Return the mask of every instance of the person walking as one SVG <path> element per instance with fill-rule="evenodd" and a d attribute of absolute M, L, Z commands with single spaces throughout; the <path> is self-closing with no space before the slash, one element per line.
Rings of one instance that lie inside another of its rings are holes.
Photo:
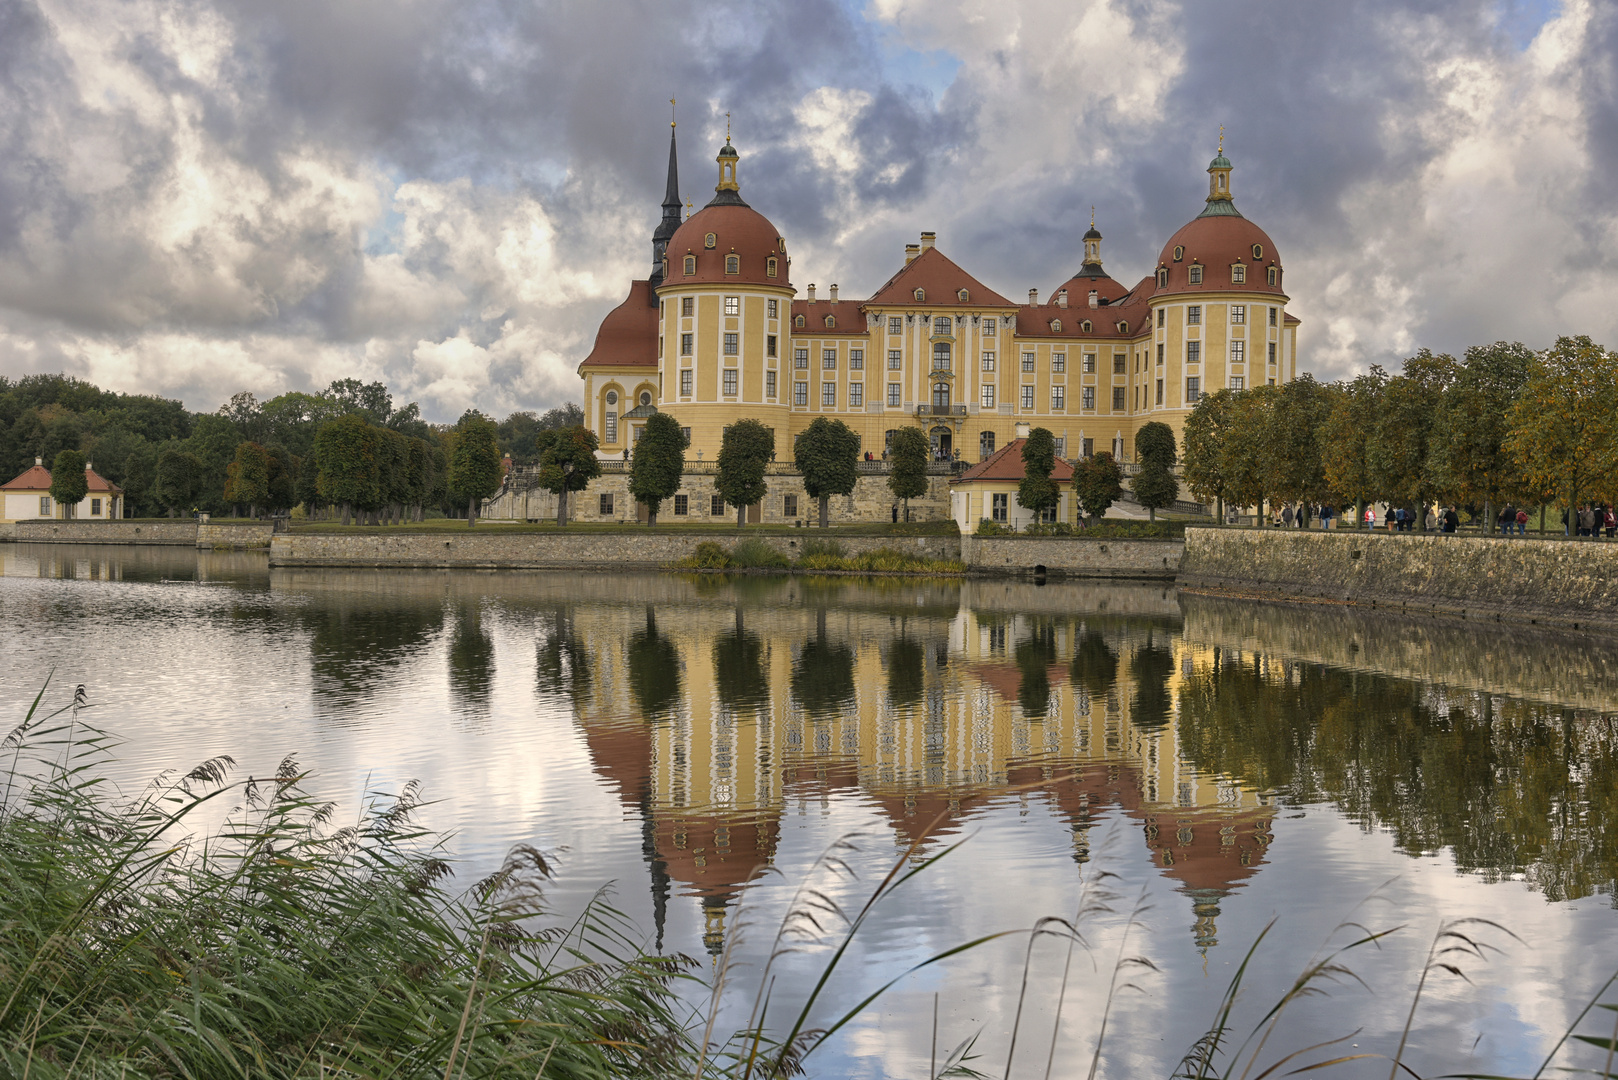
<path fill-rule="evenodd" d="M 1367 505 L 1364 516 L 1364 520 L 1366 528 L 1375 530 L 1376 525 L 1376 513 L 1374 505 Z"/>
<path fill-rule="evenodd" d="M 1424 520 L 1424 531 L 1431 532 L 1436 531 L 1438 520 L 1433 508 L 1428 506 Z"/>
<path fill-rule="evenodd" d="M 1515 520 L 1518 536 L 1524 536 L 1526 532 L 1526 525 L 1528 521 L 1528 515 L 1525 509 L 1518 508 L 1515 515 Z"/>
<path fill-rule="evenodd" d="M 1291 504 L 1287 504 L 1284 508 L 1281 515 L 1283 526 L 1289 528 L 1293 525 L 1294 513 Z"/>

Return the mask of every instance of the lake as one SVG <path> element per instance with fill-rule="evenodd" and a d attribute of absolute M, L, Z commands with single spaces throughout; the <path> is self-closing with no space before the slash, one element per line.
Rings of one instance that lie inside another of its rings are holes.
<path fill-rule="evenodd" d="M 593 574 L 269 570 L 263 553 L 0 544 L 0 622 L 13 724 L 52 671 L 48 702 L 63 704 L 81 682 L 96 708 L 86 717 L 122 740 L 111 774 L 127 787 L 223 752 L 237 759 L 236 777 L 268 774 L 290 753 L 312 774 L 308 785 L 352 814 L 368 791 L 395 792 L 414 778 L 433 802 L 422 821 L 448 833 L 466 886 L 523 842 L 555 855 L 557 918 L 573 917 L 603 886 L 652 947 L 693 956 L 710 973 L 728 948 L 730 989 L 716 1030 L 744 1024 L 779 922 L 806 887 L 854 912 L 898 859 L 948 853 L 875 907 L 812 1015 L 823 1024 L 908 967 L 970 939 L 1078 912 L 1084 945 L 1012 934 L 908 975 L 808 1060 L 815 1076 L 923 1076 L 937 1055 L 978 1032 L 976 1069 L 1002 1076 L 1015 1025 L 1014 1076 L 1083 1076 L 1106 1013 L 1100 1076 L 1167 1076 L 1210 1022 L 1230 978 L 1262 931 L 1235 1016 L 1241 1036 L 1348 923 L 1401 931 L 1346 957 L 1356 977 L 1292 1006 L 1264 1058 L 1358 1031 L 1315 1057 L 1394 1051 L 1430 944 L 1442 920 L 1476 918 L 1469 931 L 1499 949 L 1429 977 L 1405 1057 L 1416 1072 L 1530 1073 L 1618 962 L 1618 640 L 1504 625 L 1403 619 L 1323 605 L 1261 605 L 1130 584 Z M 812 942 L 775 962 L 771 1015 L 796 1009 L 829 953 Z M 1348 1063 L 1336 1075 L 1386 1076 L 1386 1060 Z M 1119 956 L 1150 960 L 1112 984 Z"/>

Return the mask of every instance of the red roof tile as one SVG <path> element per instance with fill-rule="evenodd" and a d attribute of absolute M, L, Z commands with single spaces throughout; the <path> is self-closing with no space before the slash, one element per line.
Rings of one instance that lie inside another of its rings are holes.
<path fill-rule="evenodd" d="M 953 483 L 976 481 L 1020 481 L 1024 476 L 1024 467 L 1021 455 L 1026 439 L 1020 438 L 1011 441 L 984 460 L 963 472 Z M 1059 483 L 1071 482 L 1073 474 L 1072 466 L 1065 460 L 1057 458 L 1050 478 Z"/>
<path fill-rule="evenodd" d="M 605 317 L 599 329 L 593 349 L 580 365 L 580 369 L 587 366 L 657 366 L 658 304 L 651 294 L 649 280 L 632 281 L 628 297 Z"/>
<path fill-rule="evenodd" d="M 940 306 L 968 306 L 1012 307 L 1011 302 L 978 281 L 934 247 L 924 249 L 871 297 L 866 304 L 913 305 L 919 302 Z M 913 293 L 918 287 L 924 290 L 924 301 L 916 301 Z M 962 287 L 968 291 L 968 299 L 962 303 L 957 297 Z"/>
<path fill-rule="evenodd" d="M 844 335 L 857 335 L 864 336 L 867 332 L 866 320 L 857 303 L 842 301 L 836 304 L 823 300 L 814 301 L 796 300 L 791 304 L 793 335 L 797 337 Z M 826 326 L 826 319 L 829 315 L 834 319 L 835 325 L 831 327 Z M 799 315 L 804 316 L 804 326 L 799 327 L 796 320 Z"/>
<path fill-rule="evenodd" d="M 12 480 L 0 486 L 0 490 L 21 491 L 48 491 L 52 482 L 51 472 L 40 464 L 36 464 Z M 86 474 L 88 492 L 103 492 L 117 494 L 122 492 L 121 488 L 109 482 L 87 466 Z"/>

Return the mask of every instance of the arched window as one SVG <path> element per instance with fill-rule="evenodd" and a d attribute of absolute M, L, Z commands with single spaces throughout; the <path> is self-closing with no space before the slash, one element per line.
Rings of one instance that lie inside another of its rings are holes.
<path fill-rule="evenodd" d="M 1060 332 L 1062 329 L 1062 323 L 1060 319 L 1053 319 L 1050 323 L 1050 329 L 1054 332 Z"/>
<path fill-rule="evenodd" d="M 1157 284 L 1160 289 L 1168 285 L 1169 273 L 1166 268 L 1159 268 L 1157 271 Z"/>
<path fill-rule="evenodd" d="M 941 342 L 934 345 L 933 352 L 933 371 L 951 371 L 951 346 L 947 343 Z"/>
<path fill-rule="evenodd" d="M 739 256 L 732 254 L 726 257 L 725 266 L 725 271 L 727 275 L 734 275 L 739 273 Z"/>
<path fill-rule="evenodd" d="M 980 458 L 985 459 L 994 452 L 996 443 L 996 436 L 994 431 L 990 430 L 980 431 Z"/>
<path fill-rule="evenodd" d="M 1194 264 L 1189 268 L 1188 275 L 1189 283 L 1194 285 L 1201 284 L 1203 280 L 1203 266 Z"/>
<path fill-rule="evenodd" d="M 1126 334 L 1129 332 L 1129 323 L 1126 321 L 1118 321 L 1117 326 L 1119 333 Z"/>
<path fill-rule="evenodd" d="M 827 315 L 824 320 L 826 328 L 834 328 L 836 324 L 834 316 Z"/>
<path fill-rule="evenodd" d="M 684 258 L 684 274 L 688 276 L 696 273 L 696 259 L 694 255 L 686 255 Z"/>
<path fill-rule="evenodd" d="M 1268 284 L 1273 287 L 1278 286 L 1279 280 L 1279 273 L 1278 268 L 1271 266 L 1267 270 L 1268 278 Z"/>
<path fill-rule="evenodd" d="M 913 295 L 915 300 L 919 302 L 925 300 L 925 293 L 924 289 L 918 287 L 914 291 Z"/>
<path fill-rule="evenodd" d="M 773 278 L 777 276 L 778 268 L 778 261 L 775 257 L 771 257 L 766 260 L 766 271 L 767 277 Z"/>
<path fill-rule="evenodd" d="M 1233 283 L 1245 283 L 1245 265 L 1241 264 L 1233 264 L 1231 270 L 1231 279 Z"/>
<path fill-rule="evenodd" d="M 1092 330 L 1092 324 L 1090 320 L 1082 320 L 1080 326 L 1083 333 L 1090 333 Z"/>
<path fill-rule="evenodd" d="M 950 406 L 951 387 L 947 382 L 935 382 L 932 387 L 933 399 L 933 405 L 936 411 L 941 410 L 947 412 Z"/>
<path fill-rule="evenodd" d="M 794 321 L 795 327 L 802 328 L 806 326 L 805 316 L 801 314 L 795 316 Z"/>

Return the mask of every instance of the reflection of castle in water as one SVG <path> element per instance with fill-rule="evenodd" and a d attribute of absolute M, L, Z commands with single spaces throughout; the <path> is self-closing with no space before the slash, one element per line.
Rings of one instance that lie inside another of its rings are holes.
<path fill-rule="evenodd" d="M 1261 797 L 1196 773 L 1178 755 L 1177 685 L 1202 661 L 1182 644 L 1170 621 L 1093 614 L 1040 616 L 961 607 L 850 606 L 840 594 L 836 606 L 675 607 L 574 606 L 559 614 L 541 650 L 542 683 L 572 694 L 597 773 L 615 785 L 626 807 L 643 816 L 659 915 L 673 889 L 700 898 L 708 916 L 710 949 L 721 942 L 724 912 L 754 870 L 773 859 L 786 807 L 807 807 L 837 791 L 858 792 L 882 810 L 900 847 L 957 829 L 964 814 L 997 798 L 1042 798 L 1073 827 L 1073 858 L 1088 860 L 1090 824 L 1110 808 L 1137 822 L 1155 865 L 1192 899 L 1198 945 L 1214 945 L 1219 901 L 1263 863 L 1273 811 Z"/>

